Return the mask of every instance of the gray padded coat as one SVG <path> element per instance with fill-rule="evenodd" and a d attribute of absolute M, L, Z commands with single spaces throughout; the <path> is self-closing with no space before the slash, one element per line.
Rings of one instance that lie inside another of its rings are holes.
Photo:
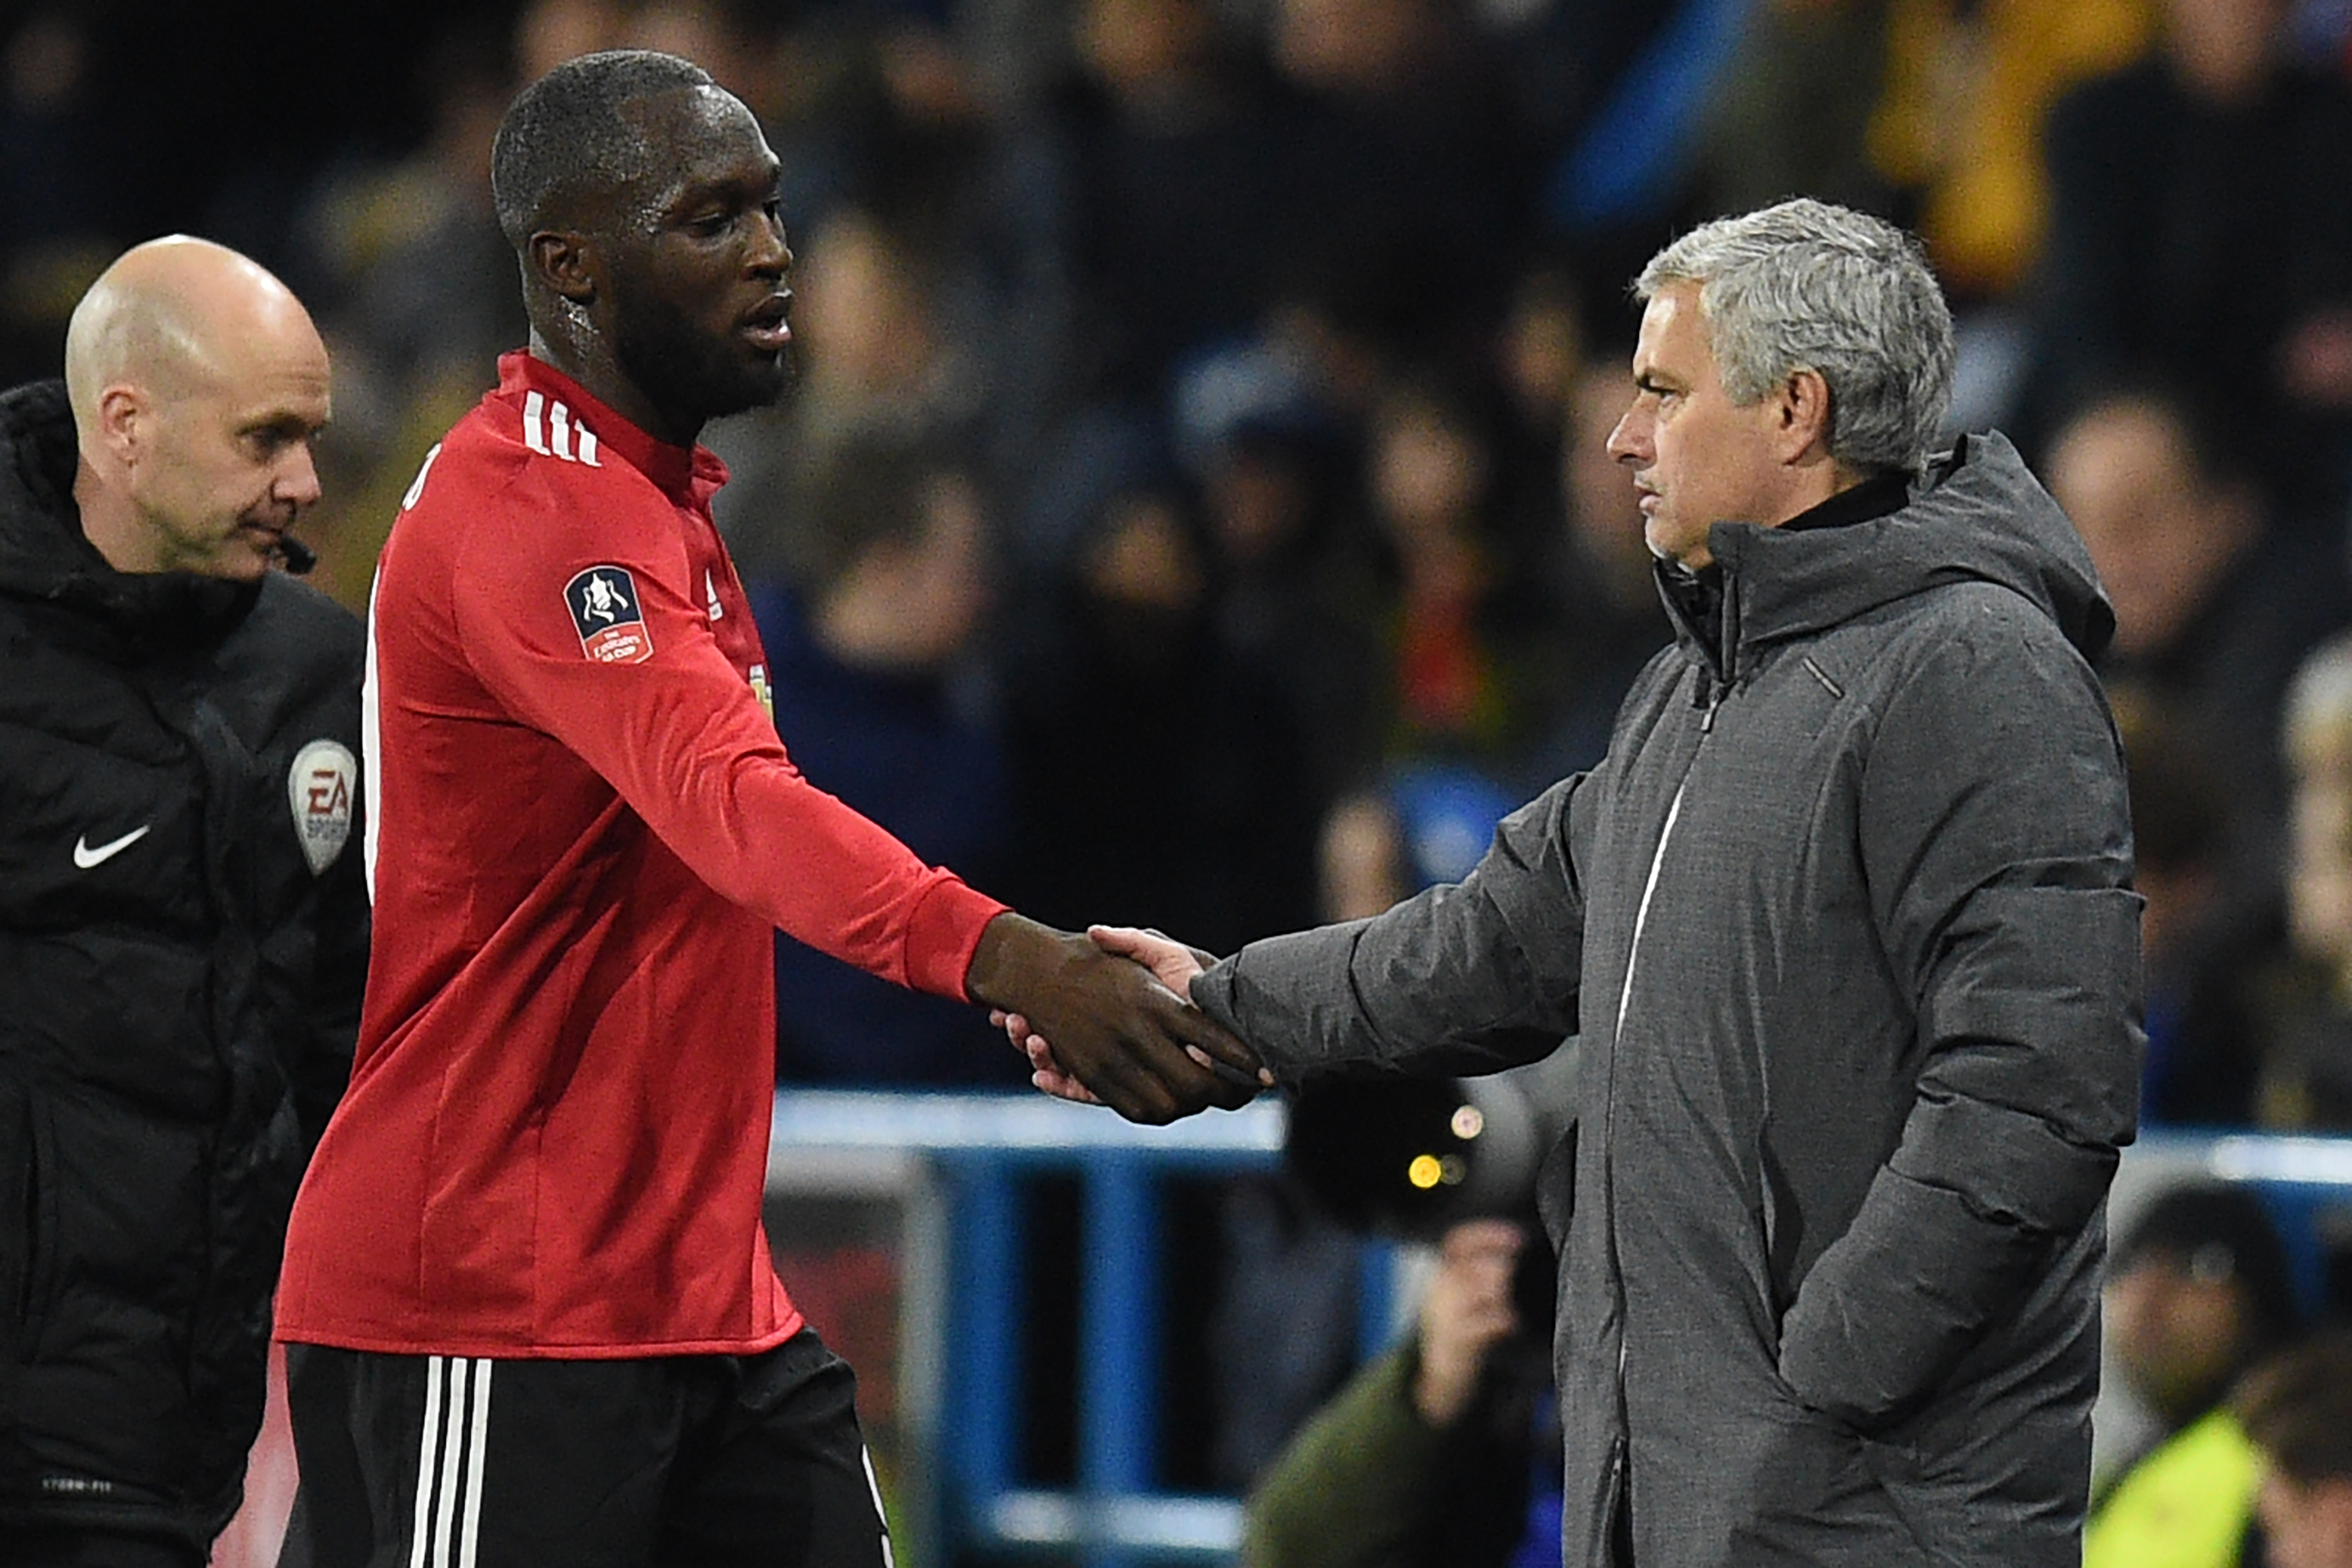
<path fill-rule="evenodd" d="M 1562 1264 L 1556 1362 L 1566 1436 L 1566 1563 L 1663 1568 L 2075 1564 L 2087 1486 L 2105 1191 L 2136 1121 L 2141 980 L 2124 766 L 2107 702 L 2087 663 L 2113 622 L 2076 534 L 2004 438 L 1975 437 L 1933 466 L 1893 514 L 1831 529 L 1715 528 L 1724 593 L 1721 658 L 1669 599 L 1679 634 L 1631 690 L 1605 761 L 1514 813 L 1475 872 L 1372 920 L 1251 944 L 1194 983 L 1194 997 L 1258 1047 L 1286 1083 L 1368 1066 L 1420 1073 L 1477 1073 L 1542 1055 L 1570 1031 L 1582 1041 L 1573 1126 L 1542 1180 Z"/>

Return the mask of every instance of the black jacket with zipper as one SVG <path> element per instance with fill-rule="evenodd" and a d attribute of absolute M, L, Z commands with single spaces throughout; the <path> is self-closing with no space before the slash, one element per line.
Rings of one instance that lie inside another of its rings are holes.
<path fill-rule="evenodd" d="M 276 571 L 259 584 L 114 572 L 83 535 L 73 497 L 76 437 L 62 385 L 45 382 L 0 395 L 0 1539 L 32 1524 L 168 1533 L 207 1543 L 235 1510 L 262 1411 L 271 1306 L 287 1214 L 303 1161 L 347 1075 L 364 975 L 368 928 L 357 803 L 362 634 L 355 616 Z"/>

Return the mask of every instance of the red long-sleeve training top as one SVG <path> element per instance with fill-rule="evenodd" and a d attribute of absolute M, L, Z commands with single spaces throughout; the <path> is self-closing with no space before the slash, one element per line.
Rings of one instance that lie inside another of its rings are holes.
<path fill-rule="evenodd" d="M 277 1310 L 280 1339 L 381 1352 L 583 1358 L 756 1351 L 788 1338 L 801 1321 L 772 1267 L 761 1222 L 774 1059 L 772 927 L 898 983 L 956 998 L 983 925 L 1004 907 L 915 855 L 793 769 L 766 712 L 764 656 L 709 506 L 726 472 L 714 455 L 657 443 L 539 360 L 505 355 L 499 383 L 428 457 L 389 536 L 373 588 L 364 745 L 374 942 L 352 1081 L 320 1142 L 296 1204 Z"/>

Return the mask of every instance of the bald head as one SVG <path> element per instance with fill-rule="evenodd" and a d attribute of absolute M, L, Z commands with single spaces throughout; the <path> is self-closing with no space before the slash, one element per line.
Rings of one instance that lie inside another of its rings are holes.
<path fill-rule="evenodd" d="M 329 415 L 329 368 L 324 346 L 304 307 L 277 277 L 241 254 L 208 241 L 176 236 L 139 245 L 109 267 L 77 306 L 67 329 L 66 377 L 82 458 L 76 490 L 86 532 L 119 571 L 184 570 L 239 578 L 257 576 L 289 550 L 287 530 L 319 492 L 309 446 Z"/>
<path fill-rule="evenodd" d="M 290 290 L 270 272 L 240 253 L 206 240 L 178 235 L 139 245 L 114 261 L 87 292 L 70 317 L 66 342 L 66 381 L 85 446 L 96 427 L 99 399 L 108 384 L 135 380 L 168 395 L 234 371 L 236 348 L 257 341 L 299 346 L 318 342 L 310 316 Z"/>

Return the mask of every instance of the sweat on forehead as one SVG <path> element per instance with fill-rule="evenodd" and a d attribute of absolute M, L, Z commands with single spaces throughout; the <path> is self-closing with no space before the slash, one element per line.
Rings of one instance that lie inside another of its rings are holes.
<path fill-rule="evenodd" d="M 617 50 L 583 56 L 557 67 L 519 94 L 499 128 L 493 149 L 492 188 L 499 221 L 509 242 L 520 249 L 532 233 L 558 216 L 585 216 L 628 194 L 654 170 L 656 160 L 642 114 L 630 107 L 662 95 L 716 86 L 707 70 L 679 57 L 648 50 Z"/>

